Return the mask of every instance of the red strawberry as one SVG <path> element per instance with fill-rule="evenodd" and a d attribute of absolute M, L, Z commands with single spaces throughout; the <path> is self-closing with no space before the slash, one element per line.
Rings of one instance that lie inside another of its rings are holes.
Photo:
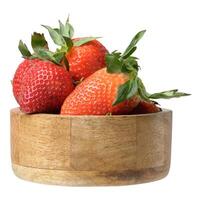
<path fill-rule="evenodd" d="M 19 103 L 19 100 L 18 102 L 20 92 L 21 84 L 22 80 L 28 69 L 34 65 L 36 65 L 36 63 L 40 60 L 35 59 L 34 63 L 33 60 L 27 59 L 25 59 L 18 67 L 15 73 L 12 84 L 13 84 L 13 90 L 14 96 L 17 102 Z"/>
<path fill-rule="evenodd" d="M 68 67 L 75 81 L 79 81 L 84 79 L 95 72 L 96 71 L 102 68 L 106 67 L 105 59 L 106 53 L 107 55 L 107 50 L 100 42 L 96 40 L 96 37 L 88 37 L 78 38 L 72 39 L 74 32 L 72 25 L 70 24 L 68 20 L 67 20 L 65 24 L 62 24 L 59 20 L 59 25 L 60 25 L 59 29 L 55 29 L 50 27 L 51 26 L 42 26 L 44 27 L 49 31 L 50 35 L 53 40 L 55 44 L 56 44 L 62 47 L 56 51 L 59 53 L 64 53 L 63 62 L 68 63 Z"/>
<path fill-rule="evenodd" d="M 46 112 L 47 113 L 54 113 L 59 111 L 64 100 L 72 91 L 74 87 L 69 72 L 55 64 L 51 62 L 47 61 L 41 61 L 34 59 L 29 61 L 25 61 L 19 66 L 22 67 L 22 73 L 19 73 L 20 69 L 16 72 L 14 78 L 13 83 L 13 91 L 15 91 L 17 95 L 16 98 L 19 103 L 20 107 L 23 112 L 30 113 Z M 29 68 L 24 67 L 24 62 L 25 64 L 29 63 Z M 23 71 L 23 68 L 26 68 L 26 72 Z M 19 77 L 22 77 L 21 81 L 19 81 Z"/>
<path fill-rule="evenodd" d="M 27 113 L 37 113 L 39 112 L 54 113 L 59 111 L 64 100 L 70 93 L 74 88 L 72 80 L 69 71 L 65 70 L 63 66 L 59 66 L 61 59 L 62 55 L 52 52 L 47 49 L 47 43 L 45 39 L 43 34 L 35 33 L 32 36 L 32 45 L 34 52 L 33 56 L 25 45 L 21 40 L 19 44 L 19 49 L 25 59 L 19 66 L 14 76 L 13 83 L 13 92 L 16 99 L 20 106 L 21 110 Z"/>
<path fill-rule="evenodd" d="M 140 101 L 138 105 L 136 106 L 132 112 L 132 114 L 142 114 L 151 113 L 160 112 L 161 110 L 162 109 L 158 107 L 154 102 L 150 101 L 142 101 L 144 100 Z"/>
<path fill-rule="evenodd" d="M 146 90 L 141 79 L 137 76 L 139 67 L 136 58 L 130 55 L 136 50 L 136 46 L 137 42 L 141 39 L 145 32 L 146 31 L 141 31 L 133 38 L 129 46 L 128 46 L 123 54 L 115 51 L 110 54 L 107 54 L 106 57 L 107 68 L 101 69 L 90 76 L 78 85 L 74 91 L 67 97 L 62 106 L 61 110 L 61 114 L 66 115 L 104 115 L 109 113 L 114 114 L 129 114 L 138 104 L 140 100 L 151 101 L 150 98 L 156 99 L 157 98 L 169 98 L 183 96 L 188 95 L 184 93 L 177 92 L 177 90 L 166 91 L 161 93 L 149 94 Z"/>
<path fill-rule="evenodd" d="M 117 105 L 113 106 L 112 105 L 116 97 L 117 92 L 120 85 L 121 85 L 128 80 L 128 76 L 124 74 L 111 74 L 106 71 L 106 68 L 99 70 L 78 85 L 72 93 L 65 100 L 61 109 L 61 114 L 76 115 L 104 115 L 108 113 L 116 114 L 120 114 L 129 113 L 139 102 L 139 98 L 135 97 L 125 101 Z"/>
<path fill-rule="evenodd" d="M 80 46 L 73 46 L 70 50 L 66 55 L 66 57 L 69 63 L 69 70 L 71 73 L 74 80 L 78 81 L 82 79 L 87 77 L 92 74 L 96 71 L 102 68 L 106 67 L 105 58 L 105 56 L 107 52 L 106 48 L 98 41 L 97 40 L 93 40 Z M 80 40 L 83 38 L 78 38 L 80 39 L 72 40 L 75 41 Z"/>

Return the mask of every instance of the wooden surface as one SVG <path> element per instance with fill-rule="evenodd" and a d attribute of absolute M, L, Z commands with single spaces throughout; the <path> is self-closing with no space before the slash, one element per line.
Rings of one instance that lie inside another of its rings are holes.
<path fill-rule="evenodd" d="M 65 116 L 45 114 L 39 114 L 27 115 L 23 113 L 18 109 L 13 109 L 11 112 L 11 146 L 13 170 L 18 177 L 35 182 L 63 185 L 120 185 L 142 183 L 160 179 L 168 174 L 170 163 L 171 138 L 172 118 L 172 111 L 166 110 L 159 113 L 140 115 L 106 116 Z"/>

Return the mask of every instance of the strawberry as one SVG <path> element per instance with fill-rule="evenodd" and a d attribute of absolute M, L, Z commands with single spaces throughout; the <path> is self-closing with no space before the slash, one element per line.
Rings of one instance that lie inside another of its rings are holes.
<path fill-rule="evenodd" d="M 53 63 L 46 61 L 42 61 L 38 62 L 34 66 L 35 60 L 32 60 L 32 67 L 29 68 L 26 73 L 22 80 L 21 85 L 21 89 L 19 98 L 19 103 L 22 111 L 29 113 L 43 112 L 50 113 L 54 113 L 59 111 L 63 102 L 73 89 L 73 86 L 69 72 Z"/>
<path fill-rule="evenodd" d="M 78 115 L 104 115 L 108 113 L 116 114 L 120 114 L 129 113 L 139 102 L 139 98 L 137 97 L 132 98 L 114 106 L 112 104 L 116 96 L 117 91 L 120 85 L 121 85 L 128 80 L 127 75 L 123 74 L 111 74 L 107 72 L 106 68 L 104 68 L 99 70 L 89 77 L 80 83 L 70 95 L 65 100 L 61 109 L 61 114 Z"/>
<path fill-rule="evenodd" d="M 102 68 L 106 67 L 105 58 L 106 53 L 107 55 L 107 50 L 100 42 L 96 40 L 96 37 L 88 37 L 78 38 L 72 39 L 74 32 L 74 30 L 68 19 L 64 25 L 60 20 L 59 23 L 60 27 L 55 29 L 50 27 L 51 26 L 46 26 L 42 25 L 49 31 L 49 33 L 55 44 L 60 46 L 61 48 L 57 50 L 59 54 L 60 53 L 64 52 L 64 60 L 68 66 L 69 70 L 71 73 L 73 78 L 76 82 L 84 79 L 95 72 L 96 71 Z"/>
<path fill-rule="evenodd" d="M 25 59 L 19 66 L 14 76 L 13 81 L 13 89 L 14 95 L 16 99 L 20 106 L 21 110 L 27 113 L 37 113 L 41 112 L 50 113 L 55 113 L 59 111 L 64 100 L 70 93 L 74 88 L 72 80 L 69 72 L 63 67 L 55 63 L 60 62 L 55 54 L 51 52 L 47 49 L 47 43 L 43 35 L 36 33 L 34 33 L 32 37 L 32 46 L 34 50 L 34 54 L 32 55 L 25 44 L 23 44 L 21 40 L 19 44 L 19 49 L 25 58 Z M 49 59 L 50 60 L 44 60 Z"/>
<path fill-rule="evenodd" d="M 160 112 L 161 110 L 162 109 L 158 107 L 155 102 L 151 101 L 145 101 L 141 100 L 137 106 L 136 106 L 132 112 L 132 114 L 142 114 L 151 113 Z"/>
<path fill-rule="evenodd" d="M 126 49 L 123 54 L 116 51 L 106 55 L 107 68 L 101 69 L 96 72 L 90 76 L 78 85 L 74 91 L 66 98 L 62 106 L 61 111 L 61 115 L 95 115 L 118 114 L 128 114 L 132 112 L 134 108 L 138 105 L 140 101 L 152 101 L 149 99 L 165 98 L 169 98 L 182 96 L 189 95 L 187 94 L 178 92 L 177 90 L 172 90 L 153 94 L 149 94 L 146 90 L 142 81 L 138 76 L 139 67 L 137 62 L 137 58 L 131 56 L 136 49 L 137 42 L 141 39 L 145 32 L 146 31 L 141 31 L 136 34 L 129 45 Z"/>
<path fill-rule="evenodd" d="M 80 46 L 74 46 L 66 53 L 66 57 L 69 63 L 69 70 L 71 73 L 74 80 L 77 81 L 86 78 L 92 74 L 96 71 L 106 66 L 105 60 L 105 56 L 107 52 L 106 48 L 98 41 L 97 40 L 93 40 L 91 41 L 86 43 Z M 76 40 L 75 39 L 72 41 L 78 41 L 83 39 L 81 38 L 80 38 Z"/>
<path fill-rule="evenodd" d="M 34 63 L 31 59 L 25 59 L 18 67 L 16 71 L 12 82 L 13 86 L 13 93 L 15 98 L 18 103 L 19 103 L 18 98 L 19 100 L 20 93 L 21 83 L 24 76 L 31 66 L 37 63 L 40 60 L 35 59 Z"/>

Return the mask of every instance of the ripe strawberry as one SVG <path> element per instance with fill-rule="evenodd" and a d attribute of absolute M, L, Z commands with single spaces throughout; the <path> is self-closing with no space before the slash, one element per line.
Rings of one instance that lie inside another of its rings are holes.
<path fill-rule="evenodd" d="M 104 115 L 108 113 L 116 114 L 120 114 L 129 113 L 139 102 L 139 98 L 135 97 L 118 104 L 114 106 L 112 105 L 116 97 L 117 92 L 120 85 L 121 85 L 128 80 L 128 76 L 124 74 L 111 74 L 107 72 L 106 68 L 104 68 L 99 70 L 79 84 L 71 94 L 65 100 L 61 109 L 61 114 L 78 115 Z"/>
<path fill-rule="evenodd" d="M 44 45 L 46 42 L 44 36 L 40 34 L 35 33 L 32 37 L 32 45 L 35 52 L 32 56 L 25 44 L 20 41 L 19 45 L 19 49 L 23 55 L 26 59 L 20 64 L 14 76 L 13 83 L 13 89 L 14 95 L 16 99 L 20 106 L 21 110 L 27 113 L 36 113 L 40 112 L 51 113 L 55 113 L 59 111 L 64 100 L 70 93 L 74 88 L 70 73 L 61 66 L 50 61 L 46 60 L 41 60 L 37 57 L 45 59 L 48 58 L 54 62 L 58 62 L 58 58 L 53 56 L 56 54 L 51 53 Z"/>
<path fill-rule="evenodd" d="M 32 60 L 32 66 L 28 69 L 21 82 L 20 89 L 20 93 L 18 99 L 20 106 L 22 111 L 28 113 L 44 112 L 49 113 L 54 113 L 59 111 L 63 102 L 68 95 L 72 92 L 73 86 L 71 78 L 69 72 L 53 63 L 46 61 L 42 61 L 35 63 L 35 60 Z"/>
<path fill-rule="evenodd" d="M 69 63 L 69 70 L 71 73 L 74 80 L 78 81 L 82 79 L 87 77 L 92 74 L 96 71 L 102 68 L 106 67 L 105 58 L 105 56 L 107 52 L 106 48 L 98 41 L 97 40 L 93 40 L 80 46 L 74 46 L 67 52 L 66 57 Z M 82 38 L 80 38 L 76 40 L 72 40 L 75 41 L 82 40 Z"/>
<path fill-rule="evenodd" d="M 18 101 L 20 93 L 21 85 L 22 80 L 26 73 L 28 69 L 34 65 L 36 65 L 39 60 L 35 59 L 34 63 L 33 60 L 29 59 L 25 59 L 18 67 L 16 71 L 12 82 L 13 86 L 13 90 L 14 96 L 17 102 L 19 103 L 19 101 Z"/>
<path fill-rule="evenodd" d="M 137 106 L 136 106 L 132 112 L 132 114 L 141 114 L 152 113 L 159 112 L 161 111 L 161 107 L 160 109 L 153 101 L 145 101 L 141 100 Z"/>
<path fill-rule="evenodd" d="M 109 113 L 114 114 L 126 114 L 130 113 L 138 104 L 141 100 L 150 101 L 151 98 L 169 98 L 183 96 L 188 95 L 184 93 L 177 92 L 177 90 L 166 91 L 161 93 L 149 94 L 146 90 L 141 79 L 137 76 L 139 67 L 137 61 L 135 57 L 131 56 L 136 49 L 137 42 L 141 39 L 145 32 L 146 31 L 141 31 L 133 38 L 129 46 L 128 46 L 123 54 L 115 51 L 110 54 L 107 54 L 106 57 L 107 68 L 101 69 L 96 72 L 90 76 L 78 85 L 74 91 L 67 97 L 62 106 L 61 111 L 61 115 L 104 115 Z"/>
<path fill-rule="evenodd" d="M 96 71 L 102 68 L 106 67 L 105 59 L 106 53 L 107 55 L 107 50 L 100 42 L 96 40 L 96 37 L 90 37 L 78 38 L 72 39 L 74 32 L 72 25 L 70 24 L 68 20 L 67 20 L 65 24 L 62 24 L 59 20 L 59 25 L 60 25 L 59 29 L 54 29 L 48 26 L 42 26 L 44 27 L 49 31 L 50 35 L 53 40 L 55 44 L 61 46 L 61 49 L 57 49 L 58 53 L 64 53 L 64 60 L 68 66 L 69 70 L 71 73 L 74 80 L 77 81 L 83 80 Z"/>

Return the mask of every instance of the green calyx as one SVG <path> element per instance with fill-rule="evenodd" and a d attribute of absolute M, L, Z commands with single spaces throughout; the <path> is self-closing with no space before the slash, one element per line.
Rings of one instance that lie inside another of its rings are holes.
<path fill-rule="evenodd" d="M 179 93 L 177 89 L 160 92 L 152 94 L 148 93 L 142 81 L 138 76 L 138 72 L 140 68 L 137 61 L 138 59 L 132 55 L 136 50 L 137 49 L 136 45 L 141 38 L 142 38 L 146 31 L 144 30 L 137 33 L 132 40 L 129 45 L 124 52 L 125 53 L 119 53 L 121 52 L 114 51 L 111 53 L 106 55 L 107 71 L 109 73 L 124 73 L 128 75 L 129 78 L 130 79 L 120 86 L 119 86 L 116 98 L 113 103 L 113 105 L 116 105 L 135 96 L 135 95 L 139 96 L 142 100 L 147 101 L 151 101 L 154 99 L 168 99 L 178 97 L 186 96 L 191 95 L 186 93 L 180 92 Z"/>
<path fill-rule="evenodd" d="M 74 30 L 73 26 L 69 23 L 69 16 L 68 18 L 64 24 L 59 20 L 59 27 L 57 28 L 51 28 L 50 26 L 42 25 L 43 27 L 47 29 L 49 33 L 51 38 L 56 45 L 60 46 L 59 50 L 58 48 L 57 50 L 58 54 L 60 52 L 66 53 L 74 46 L 80 46 L 87 43 L 91 41 L 100 38 L 98 37 L 91 37 L 79 38 L 76 40 L 74 40 L 72 39 L 74 35 Z"/>
<path fill-rule="evenodd" d="M 42 60 L 48 60 L 58 65 L 61 65 L 61 60 L 63 59 L 64 55 L 64 53 L 62 52 L 53 52 L 49 50 L 47 41 L 46 40 L 44 36 L 44 34 L 34 32 L 31 37 L 31 44 L 33 51 L 33 53 L 31 53 L 26 45 L 20 40 L 18 47 L 23 57 L 29 59 L 33 59 L 38 58 Z"/>
<path fill-rule="evenodd" d="M 48 60 L 58 65 L 61 65 L 61 67 L 63 63 L 68 70 L 69 66 L 69 65 L 65 55 L 74 46 L 80 46 L 98 38 L 99 37 L 90 37 L 80 38 L 74 41 L 73 40 L 72 38 L 74 34 L 74 30 L 73 26 L 69 23 L 69 16 L 68 18 L 64 24 L 59 20 L 59 27 L 55 28 L 51 28 L 50 26 L 42 25 L 43 27 L 47 29 L 49 33 L 51 38 L 56 45 L 59 46 L 54 52 L 49 50 L 47 41 L 46 40 L 43 34 L 38 33 L 34 32 L 31 38 L 31 45 L 33 49 L 34 53 L 32 54 L 29 50 L 27 46 L 20 40 L 18 47 L 23 57 L 26 58 L 32 59 L 37 58 L 44 60 Z"/>

